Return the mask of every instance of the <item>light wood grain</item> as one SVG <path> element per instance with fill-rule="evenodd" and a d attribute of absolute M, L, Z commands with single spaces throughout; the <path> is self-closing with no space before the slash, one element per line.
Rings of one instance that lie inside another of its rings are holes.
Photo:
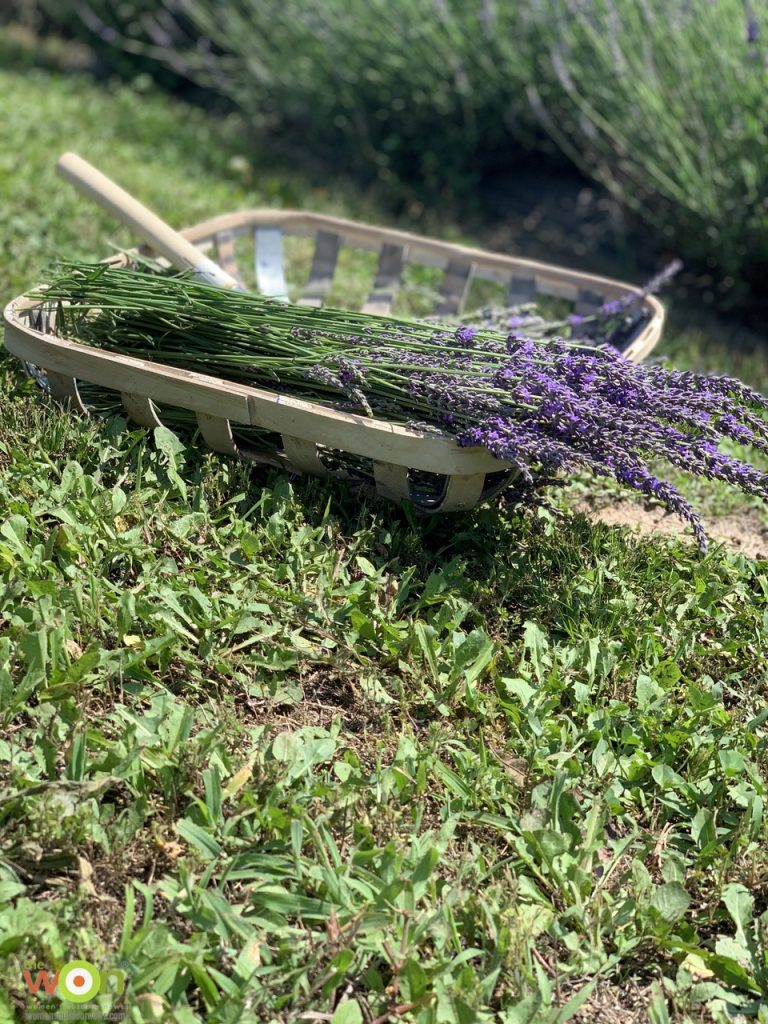
<path fill-rule="evenodd" d="M 299 299 L 299 304 L 314 307 L 321 307 L 332 284 L 336 267 L 341 241 L 340 237 L 335 233 L 320 229 L 317 233 L 310 271 L 308 280 Z"/>
<path fill-rule="evenodd" d="M 182 270 L 191 269 L 204 280 L 226 288 L 237 287 L 237 281 L 201 253 L 191 242 L 100 171 L 74 153 L 64 153 L 57 163 L 57 172 L 86 195 L 105 208 L 168 259 L 172 265 Z"/>
<path fill-rule="evenodd" d="M 143 394 L 130 393 L 123 391 L 121 395 L 122 404 L 128 417 L 139 425 L 149 428 L 154 428 L 162 426 L 155 403 Z"/>
<path fill-rule="evenodd" d="M 408 466 L 379 460 L 374 460 L 373 464 L 374 476 L 377 491 L 381 496 L 397 502 L 409 498 Z"/>
<path fill-rule="evenodd" d="M 316 442 L 303 437 L 284 433 L 282 437 L 283 448 L 290 467 L 299 472 L 304 472 L 318 476 L 328 476 L 329 472 L 320 459 Z"/>
<path fill-rule="evenodd" d="M 230 420 L 219 416 L 214 416 L 198 410 L 196 417 L 198 426 L 205 441 L 213 450 L 223 454 L 238 455 L 238 450 L 233 437 Z"/>
<path fill-rule="evenodd" d="M 485 483 L 485 474 L 474 474 L 468 476 L 454 475 L 449 478 L 445 494 L 440 507 L 440 511 L 456 511 L 470 509 L 479 502 Z"/>
<path fill-rule="evenodd" d="M 405 254 L 401 247 L 384 243 L 381 248 L 380 258 L 372 291 L 362 308 L 362 312 L 379 315 L 385 315 L 390 313 L 400 284 Z"/>

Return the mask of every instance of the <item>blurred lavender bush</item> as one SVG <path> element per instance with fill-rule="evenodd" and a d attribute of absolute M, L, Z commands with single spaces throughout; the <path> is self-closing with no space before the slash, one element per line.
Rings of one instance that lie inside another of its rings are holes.
<path fill-rule="evenodd" d="M 699 281 L 707 300 L 740 294 L 746 284 L 758 293 L 768 277 L 768 152 L 765 111 L 768 0 L 645 0 L 231 0 L 215 5 L 199 0 L 42 0 L 60 24 L 80 23 L 99 44 L 129 51 L 135 60 L 155 62 L 227 98 L 259 129 L 299 143 L 297 153 L 323 155 L 362 177 L 386 183 L 395 204 L 412 197 L 433 203 L 481 195 L 484 175 L 530 157 L 548 135 L 565 156 L 621 199 L 650 226 L 664 247 L 680 253 L 700 268 Z"/>
<path fill-rule="evenodd" d="M 723 293 L 739 281 L 764 292 L 768 271 L 768 141 L 766 115 L 768 7 L 764 0 L 619 0 L 532 0 L 522 4 L 527 32 L 538 37 L 528 95 L 539 119 L 565 154 L 645 219 L 668 245 L 706 268 L 700 284 Z"/>
<path fill-rule="evenodd" d="M 108 0 L 48 0 L 52 17 L 71 25 L 76 20 L 100 48 L 106 43 L 132 53 L 136 61 L 154 60 L 229 99 L 258 129 L 279 133 L 282 145 L 299 142 L 303 151 L 325 158 L 366 179 L 384 183 L 396 204 L 412 198 L 434 202 L 437 197 L 469 197 L 487 171 L 514 162 L 527 154 L 511 140 L 538 132 L 525 95 L 526 66 L 518 57 L 506 68 L 498 33 L 509 30 L 516 20 L 514 0 L 503 0 L 504 15 L 497 14 L 493 2 L 469 3 L 458 0 L 231 0 L 214 6 L 205 0 L 122 0 L 115 5 Z"/>

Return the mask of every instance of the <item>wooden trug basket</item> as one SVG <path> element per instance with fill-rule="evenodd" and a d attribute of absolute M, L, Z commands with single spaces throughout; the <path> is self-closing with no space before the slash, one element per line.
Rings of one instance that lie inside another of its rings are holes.
<path fill-rule="evenodd" d="M 52 314 L 26 298 L 18 296 L 4 310 L 6 349 L 37 370 L 53 396 L 88 414 L 77 385 L 80 380 L 119 393 L 126 415 L 138 424 L 150 428 L 162 425 L 158 404 L 193 411 L 204 440 L 213 450 L 320 476 L 345 475 L 328 467 L 322 456 L 338 450 L 370 461 L 371 481 L 379 495 L 395 501 L 410 500 L 423 512 L 445 512 L 469 509 L 498 493 L 515 477 L 515 471 L 482 448 L 459 448 L 454 438 L 329 408 L 317 403 L 91 347 L 54 335 Z M 213 250 L 217 262 L 234 277 L 241 277 L 235 258 L 235 240 L 241 236 L 252 242 L 256 289 L 266 296 L 288 299 L 283 254 L 283 235 L 311 236 L 314 247 L 308 279 L 297 301 L 302 305 L 321 306 L 331 286 L 341 246 L 378 252 L 378 266 L 363 312 L 389 314 L 407 261 L 443 269 L 434 315 L 452 316 L 462 312 L 473 277 L 504 285 L 508 307 L 535 302 L 540 294 L 567 300 L 573 312 L 587 316 L 602 303 L 639 289 L 621 282 L 563 268 L 316 213 L 288 210 L 259 209 L 220 215 L 181 232 L 202 250 Z M 636 363 L 642 360 L 660 339 L 665 310 L 654 297 L 645 297 L 623 343 L 623 352 Z M 281 435 L 281 448 L 272 454 L 250 451 L 235 442 L 232 427 L 255 426 Z M 431 497 L 424 497 L 418 487 L 425 474 L 432 474 Z M 121 254 L 114 262 L 128 262 Z"/>

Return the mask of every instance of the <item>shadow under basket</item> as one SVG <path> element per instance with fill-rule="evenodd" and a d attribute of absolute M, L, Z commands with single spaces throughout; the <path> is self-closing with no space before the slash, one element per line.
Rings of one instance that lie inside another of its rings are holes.
<path fill-rule="evenodd" d="M 55 335 L 55 314 L 26 297 L 17 297 L 4 309 L 5 345 L 53 396 L 83 414 L 121 410 L 140 426 L 196 427 L 213 450 L 296 472 L 368 481 L 380 496 L 398 502 L 410 500 L 419 511 L 427 514 L 471 509 L 503 490 L 517 476 L 514 469 L 482 448 L 460 448 L 453 437 L 337 410 L 311 401 L 91 347 Z M 250 288 L 266 296 L 320 307 L 332 293 L 340 255 L 370 262 L 371 284 L 359 307 L 364 313 L 391 314 L 412 268 L 427 268 L 421 299 L 429 302 L 429 313 L 440 318 L 462 315 L 471 288 L 479 281 L 499 289 L 508 307 L 534 303 L 545 297 L 567 303 L 569 311 L 587 316 L 604 303 L 639 289 L 625 283 L 553 266 L 324 215 L 290 210 L 253 210 L 221 215 L 181 232 L 202 250 L 211 252 L 222 267 Z M 651 296 L 643 297 L 619 344 L 625 356 L 639 363 L 657 343 L 663 329 L 664 307 Z M 291 282 L 284 251 L 298 237 L 308 246 L 305 258 L 298 261 L 304 280 Z M 109 262 L 127 264 L 129 256 L 120 254 Z"/>

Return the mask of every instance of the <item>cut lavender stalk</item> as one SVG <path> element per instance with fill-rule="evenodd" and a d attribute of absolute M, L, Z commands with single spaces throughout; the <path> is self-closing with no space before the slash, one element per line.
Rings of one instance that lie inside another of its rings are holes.
<path fill-rule="evenodd" d="M 535 307 L 529 305 L 512 308 L 487 307 L 474 313 L 471 317 L 455 318 L 456 324 L 483 329 L 503 330 L 523 332 L 530 337 L 551 337 L 566 331 L 570 338 L 586 339 L 596 343 L 609 344 L 623 349 L 645 318 L 642 301 L 648 296 L 658 294 L 681 270 L 684 264 L 676 258 L 664 267 L 638 290 L 629 292 L 602 304 L 595 313 L 587 314 L 570 313 L 563 319 L 547 319 L 539 315 Z"/>
<path fill-rule="evenodd" d="M 659 501 L 690 526 L 701 549 L 706 549 L 706 535 L 697 512 L 678 490 L 651 471 L 650 464 L 662 460 L 691 473 L 727 483 L 746 493 L 768 499 L 768 476 L 746 461 L 719 451 L 723 438 L 768 452 L 767 400 L 737 380 L 633 364 L 610 345 L 582 338 L 532 337 L 504 322 L 501 331 L 481 318 L 478 323 L 450 325 L 373 316 L 329 308 L 300 307 L 198 283 L 183 275 L 172 277 L 88 264 L 65 264 L 38 298 L 58 303 L 58 331 L 88 344 L 299 396 L 394 422 L 423 424 L 453 436 L 461 447 L 481 446 L 517 470 L 516 496 L 529 500 L 556 474 L 586 468 L 642 495 Z M 511 316 L 535 320 L 528 308 Z"/>

